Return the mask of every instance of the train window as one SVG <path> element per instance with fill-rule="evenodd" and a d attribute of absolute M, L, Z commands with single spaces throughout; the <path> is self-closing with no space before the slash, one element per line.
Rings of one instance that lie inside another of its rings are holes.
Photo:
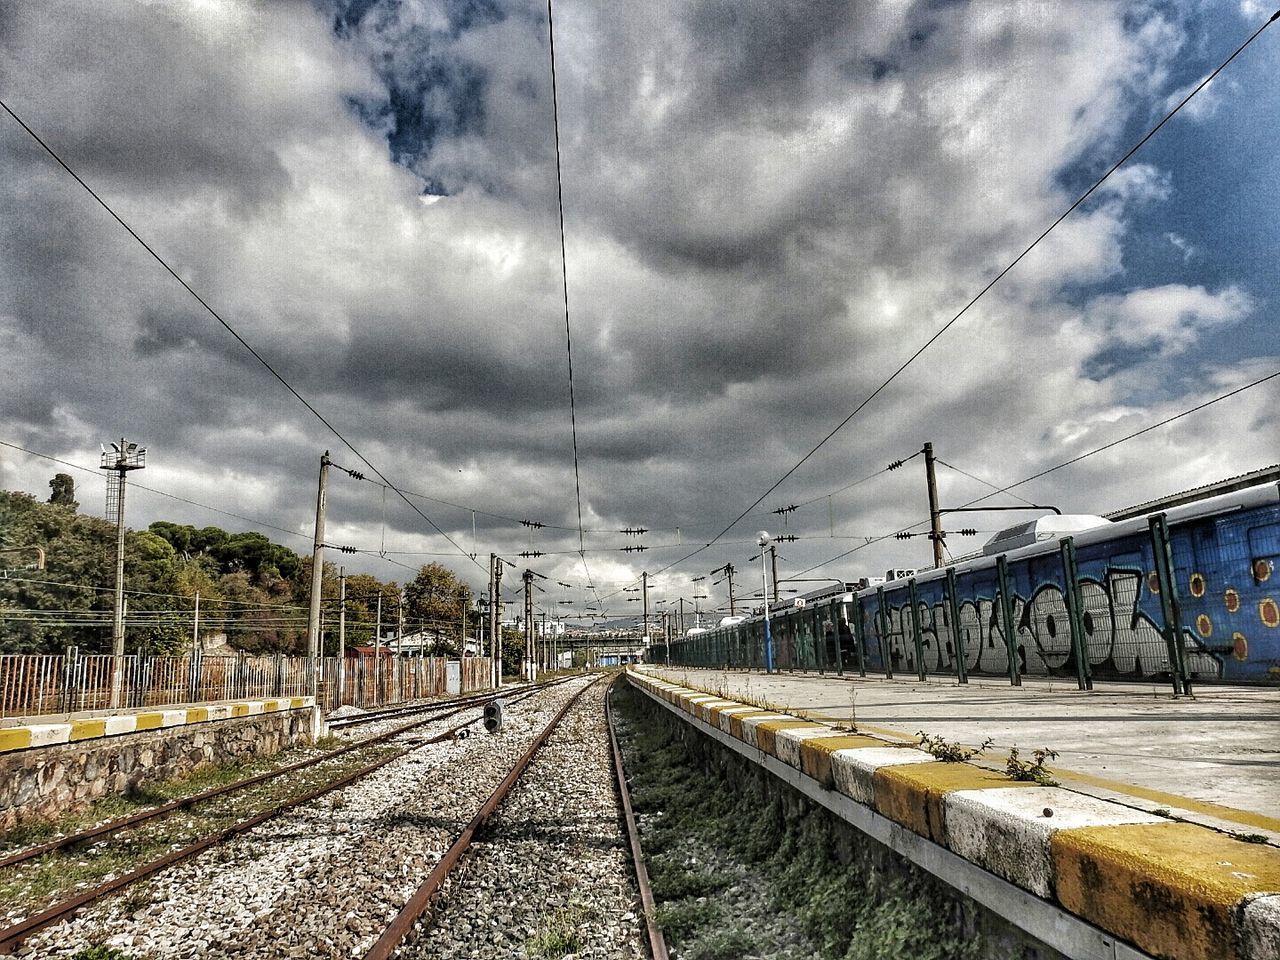
<path fill-rule="evenodd" d="M 1269 582 L 1275 575 L 1277 565 L 1280 560 L 1280 523 L 1274 523 L 1248 529 L 1248 536 L 1250 563 L 1250 571 L 1256 583 Z"/>

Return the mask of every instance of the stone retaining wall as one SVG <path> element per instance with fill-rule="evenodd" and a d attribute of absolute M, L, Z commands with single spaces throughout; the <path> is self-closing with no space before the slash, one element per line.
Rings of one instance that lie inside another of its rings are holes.
<path fill-rule="evenodd" d="M 24 822 L 53 818 L 85 808 L 92 801 L 107 794 L 122 794 L 145 785 L 167 780 L 206 765 L 224 763 L 240 758 L 272 754 L 310 739 L 311 709 L 302 708 L 159 729 L 0 753 L 0 831 Z"/>

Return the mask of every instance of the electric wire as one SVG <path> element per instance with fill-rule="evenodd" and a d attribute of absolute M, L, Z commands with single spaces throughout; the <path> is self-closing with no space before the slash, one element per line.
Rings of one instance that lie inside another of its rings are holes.
<path fill-rule="evenodd" d="M 391 483 L 378 467 L 374 464 L 312 404 L 211 305 L 170 266 L 168 262 L 145 240 L 43 139 L 1 98 L 0 107 L 68 174 L 185 290 L 296 399 L 348 449 L 386 483 Z M 424 520 L 451 544 L 464 556 L 483 568 L 473 556 L 406 497 L 401 498 Z"/>
<path fill-rule="evenodd" d="M 964 503 L 963 507 L 975 506 L 1001 493 L 1007 492 L 1113 448 L 1121 444 L 1184 418 L 1222 401 L 1238 395 L 1280 377 L 1280 369 L 1151 424 L 1003 487 L 995 488 L 992 492 Z M 801 573 L 807 573 L 842 559 L 861 549 L 896 535 L 897 534 L 877 538 L 809 568 Z M 927 518 L 902 528 L 899 532 L 907 532 L 930 523 Z"/>
<path fill-rule="evenodd" d="M 576 503 L 581 560 L 589 585 L 592 580 L 586 558 L 583 529 L 579 450 L 576 423 L 576 410 L 572 352 L 572 339 L 567 278 L 567 260 L 565 236 L 561 149 L 558 113 L 558 103 L 554 40 L 554 25 L 552 11 L 552 0 L 547 1 L 549 53 L 556 169 L 557 202 L 565 331 L 572 444 Z"/>
<path fill-rule="evenodd" d="M 1004 492 L 998 485 L 951 464 L 935 456 L 935 462 L 944 466 L 960 474 L 984 485 L 997 492 Z M 1030 501 L 1017 494 L 1013 494 L 1014 498 L 1021 501 L 1029 506 L 1037 506 Z"/>
<path fill-rule="evenodd" d="M 313 537 L 254 518 L 227 511 L 208 504 L 186 498 L 131 480 L 128 489 L 143 491 L 203 509 L 298 538 L 310 541 Z M 0 440 L 0 445 L 77 470 L 100 477 L 101 471 L 33 450 L 11 442 Z"/>
<path fill-rule="evenodd" d="M 939 328 L 808 452 L 722 530 L 720 534 L 676 563 L 681 563 L 702 552 L 725 535 L 802 466 L 882 392 L 921 355 L 941 337 L 1060 224 L 1090 197 L 1126 162 L 1134 155 L 1194 97 L 1210 83 L 1272 24 L 1280 17 L 1280 9 L 1274 14 L 1240 45 L 1236 50 L 1205 77 L 1174 107 L 1063 212 L 1054 220 L 1008 264 L 996 274 L 953 316 Z"/>

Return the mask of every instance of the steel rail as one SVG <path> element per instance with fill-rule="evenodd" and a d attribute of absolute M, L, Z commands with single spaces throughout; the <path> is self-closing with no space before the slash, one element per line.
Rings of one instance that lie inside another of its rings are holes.
<path fill-rule="evenodd" d="M 27 937 L 69 916 L 88 904 L 138 880 L 143 879 L 295 808 L 348 785 L 424 746 L 450 739 L 476 721 L 469 720 L 382 759 L 375 761 L 303 795 L 295 797 L 136 868 L 73 897 L 60 902 L 11 926 L 0 929 L 0 954 L 13 953 Z M 525 689 L 515 700 L 522 700 L 532 696 L 543 688 Z M 422 721 L 393 732 L 397 733 L 430 721 Z M 368 739 L 352 746 L 368 745 Z M 470 707 L 461 707 L 452 712 L 460 712 Z"/>
<path fill-rule="evenodd" d="M 18 864 L 72 845 L 99 838 L 194 805 L 205 800 L 210 799 L 328 761 L 356 750 L 375 745 L 425 725 L 447 719 L 480 704 L 478 702 L 453 708 L 342 747 L 336 750 L 283 767 L 171 801 L 156 807 L 110 821 L 36 846 L 23 849 L 0 859 L 0 869 Z"/>
<path fill-rule="evenodd" d="M 652 960 L 668 960 L 668 953 L 664 935 L 656 917 L 656 907 L 641 847 L 639 830 L 632 806 L 621 752 L 615 730 L 610 695 L 624 675 L 620 675 L 611 682 L 609 691 L 605 699 L 605 712 L 620 802 L 624 816 L 637 883 L 644 914 Z"/>
<path fill-rule="evenodd" d="M 468 709 L 472 709 L 504 696 L 500 691 L 471 698 L 416 721 L 299 762 L 168 802 L 159 806 L 97 825 L 39 845 L 22 849 L 0 859 L 0 870 L 79 843 L 99 838 L 220 796 L 325 762 L 357 750 L 376 745 L 428 724 L 448 719 Z M 516 690 L 511 702 L 516 702 L 538 691 L 565 681 L 556 680 Z"/>
<path fill-rule="evenodd" d="M 525 686 L 508 688 L 505 692 L 491 691 L 444 700 L 428 701 L 412 706 L 398 706 L 377 710 L 368 711 L 357 715 L 327 720 L 327 725 L 330 730 L 339 729 L 409 715 L 427 710 L 472 706 L 483 703 L 495 696 L 520 694 L 529 688 Z M 533 685 L 540 688 L 549 685 L 556 681 L 548 681 Z"/>
<path fill-rule="evenodd" d="M 468 850 L 476 834 L 498 807 L 568 712 L 598 680 L 586 685 L 571 697 L 511 769 L 416 891 L 392 920 L 382 934 L 365 955 L 364 960 L 389 960 L 426 909 L 449 875 Z"/>

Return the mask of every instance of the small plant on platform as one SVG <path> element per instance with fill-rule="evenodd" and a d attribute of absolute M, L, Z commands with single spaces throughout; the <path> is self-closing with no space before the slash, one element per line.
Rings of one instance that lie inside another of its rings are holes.
<path fill-rule="evenodd" d="M 1251 833 L 1238 833 L 1234 832 L 1230 834 L 1236 840 L 1247 843 L 1260 844 L 1265 844 L 1269 842 L 1269 838 L 1265 834 Z"/>
<path fill-rule="evenodd" d="M 1043 748 L 1034 751 L 1032 763 L 1019 759 L 1018 747 L 1012 746 L 1006 765 L 1006 773 L 1012 780 L 1031 782 L 1044 786 L 1058 786 L 1058 781 L 1054 780 L 1044 765 L 1047 760 L 1057 759 L 1058 755 L 1054 750 Z"/>
<path fill-rule="evenodd" d="M 988 738 L 975 748 L 964 747 L 958 742 L 946 740 L 940 736 L 933 736 L 918 730 L 917 735 L 919 739 L 919 747 L 940 761 L 954 763 L 965 762 L 986 751 L 994 742 L 992 738 Z"/>

